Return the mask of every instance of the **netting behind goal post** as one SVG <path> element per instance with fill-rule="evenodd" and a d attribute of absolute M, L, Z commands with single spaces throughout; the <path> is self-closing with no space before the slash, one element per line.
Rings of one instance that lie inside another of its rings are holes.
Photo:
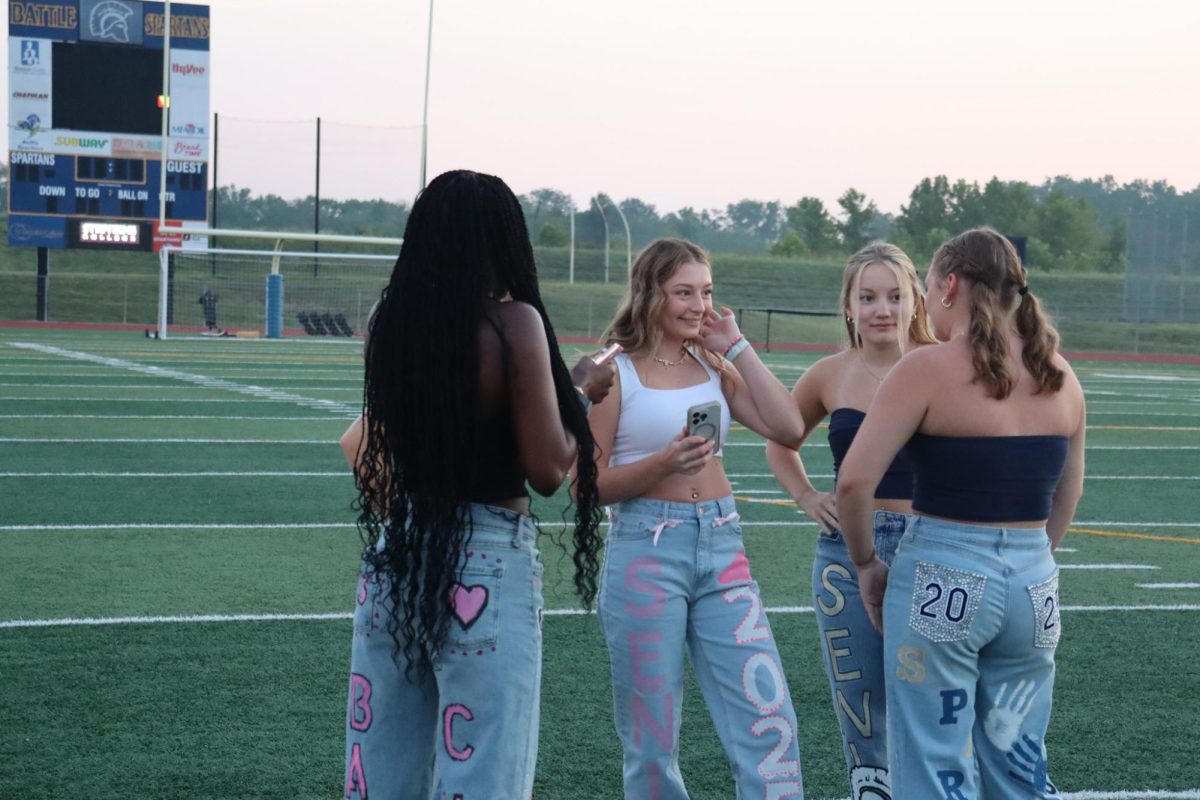
<path fill-rule="evenodd" d="M 285 237 L 277 240 L 277 250 L 258 250 L 247 248 L 164 248 L 160 255 L 159 338 L 183 334 L 261 336 L 276 338 L 287 336 L 341 337 L 364 333 L 371 305 L 378 299 L 391 274 L 400 241 L 362 237 L 241 233 L 250 238 Z M 310 244 L 316 239 L 325 247 L 340 245 L 339 252 L 284 250 L 285 245 Z M 352 248 L 358 250 L 372 249 L 377 252 L 346 252 Z M 234 232 L 220 231 L 223 240 Z M 391 252 L 379 252 L 382 246 L 391 248 Z"/>

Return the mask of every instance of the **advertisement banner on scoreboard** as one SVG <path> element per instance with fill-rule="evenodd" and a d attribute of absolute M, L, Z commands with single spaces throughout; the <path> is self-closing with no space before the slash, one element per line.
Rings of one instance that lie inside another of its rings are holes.
<path fill-rule="evenodd" d="M 65 248 L 67 244 L 66 226 L 66 218 L 51 216 L 30 216 L 11 214 L 8 219 L 7 238 L 9 246 L 30 247 Z"/>
<path fill-rule="evenodd" d="M 45 148 L 39 135 L 51 128 L 51 93 L 52 41 L 45 39 L 34 39 L 22 37 L 9 37 L 9 96 L 8 100 L 10 149 L 39 150 Z"/>
<path fill-rule="evenodd" d="M 8 7 L 9 36 L 15 38 L 23 37 L 32 38 L 37 37 L 65 41 L 77 41 L 79 37 L 79 4 L 77 0 L 38 0 L 34 2 L 23 2 L 19 0 L 9 0 Z"/>
<path fill-rule="evenodd" d="M 171 105 L 169 117 L 170 136 L 194 139 L 207 139 L 209 135 L 209 53 L 204 51 L 184 50 L 171 50 L 170 85 Z"/>

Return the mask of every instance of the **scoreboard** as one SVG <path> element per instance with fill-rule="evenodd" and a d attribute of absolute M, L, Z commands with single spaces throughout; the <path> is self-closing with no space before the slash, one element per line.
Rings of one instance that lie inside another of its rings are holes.
<path fill-rule="evenodd" d="M 204 225 L 207 219 L 209 136 L 209 7 L 172 3 L 169 84 L 163 88 L 164 4 L 134 0 L 9 0 L 9 202 L 8 243 L 15 246 L 150 249 L 152 223 L 159 219 L 162 169 L 166 168 L 165 216 L 174 223 Z M 160 95 L 168 96 L 167 161 L 163 162 Z"/>

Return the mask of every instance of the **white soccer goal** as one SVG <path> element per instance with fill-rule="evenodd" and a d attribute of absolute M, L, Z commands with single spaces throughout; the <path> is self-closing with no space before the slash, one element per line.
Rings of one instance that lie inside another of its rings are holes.
<path fill-rule="evenodd" d="M 160 281 L 157 337 L 197 333 L 210 336 L 261 335 L 272 339 L 287 336 L 341 337 L 363 333 L 369 311 L 390 277 L 400 240 L 373 237 L 188 229 L 188 235 L 218 236 L 224 239 L 275 240 L 275 250 L 231 247 L 164 247 L 160 252 Z M 313 241 L 326 249 L 313 253 Z M 377 252 L 347 252 L 350 248 Z M 309 250 L 283 249 L 306 246 Z"/>

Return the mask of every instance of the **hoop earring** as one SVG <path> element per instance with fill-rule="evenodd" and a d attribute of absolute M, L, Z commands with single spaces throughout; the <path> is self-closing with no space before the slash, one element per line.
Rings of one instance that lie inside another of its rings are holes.
<path fill-rule="evenodd" d="M 947 302 L 947 297 L 943 296 L 940 301 L 941 307 L 948 309 L 952 307 L 952 302 L 954 301 Z"/>

